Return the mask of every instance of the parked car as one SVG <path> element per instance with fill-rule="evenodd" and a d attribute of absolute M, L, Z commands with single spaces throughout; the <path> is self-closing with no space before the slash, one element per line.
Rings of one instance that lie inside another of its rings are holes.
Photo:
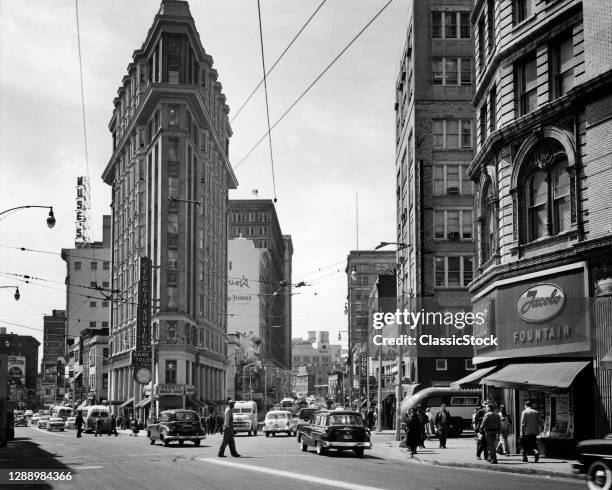
<path fill-rule="evenodd" d="M 585 440 L 578 443 L 576 447 L 577 458 L 578 462 L 573 464 L 573 472 L 576 474 L 584 474 L 586 479 L 586 483 L 589 490 L 600 490 L 612 488 L 612 434 L 608 434 L 604 439 Z"/>
<path fill-rule="evenodd" d="M 315 414 L 313 421 L 300 427 L 298 437 L 302 451 L 306 452 L 311 447 L 315 447 L 317 454 L 322 455 L 326 454 L 329 449 L 335 449 L 339 451 L 348 450 L 353 450 L 356 456 L 363 457 L 365 449 L 371 449 L 370 432 L 366 427 L 362 416 L 358 411 L 320 411 Z"/>
<path fill-rule="evenodd" d="M 40 414 L 36 413 L 35 415 L 34 413 L 30 419 L 30 423 L 33 425 L 37 425 L 39 420 L 41 416 Z"/>
<path fill-rule="evenodd" d="M 297 421 L 293 419 L 293 416 L 291 412 L 287 410 L 275 410 L 267 413 L 265 418 L 263 430 L 267 438 L 272 434 L 273 436 L 279 433 L 285 433 L 289 436 L 293 436 L 297 431 Z"/>
<path fill-rule="evenodd" d="M 76 422 L 76 417 L 70 417 L 65 421 L 64 426 L 64 428 L 67 430 L 72 429 L 76 429 L 75 420 Z"/>
<path fill-rule="evenodd" d="M 46 430 L 49 431 L 57 430 L 60 431 L 64 431 L 64 426 L 65 422 L 64 421 L 61 417 L 51 417 L 47 422 L 46 426 Z"/>
<path fill-rule="evenodd" d="M 33 411 L 31 410 L 26 410 L 25 413 L 26 418 L 31 419 L 33 415 Z"/>
<path fill-rule="evenodd" d="M 153 446 L 158 438 L 167 447 L 171 441 L 178 441 L 182 447 L 185 440 L 192 441 L 195 446 L 199 446 L 202 440 L 206 437 L 201 425 L 199 417 L 195 411 L 189 410 L 176 409 L 163 411 L 160 415 L 159 420 L 147 427 L 147 436 Z"/>
<path fill-rule="evenodd" d="M 26 415 L 15 416 L 14 426 L 17 427 L 21 427 L 19 426 L 26 427 L 28 426 L 28 422 L 26 417 L 24 416 Z"/>
<path fill-rule="evenodd" d="M 49 421 L 51 417 L 48 415 L 42 415 L 38 420 L 38 428 L 41 429 L 46 429 L 47 427 L 48 421 Z"/>

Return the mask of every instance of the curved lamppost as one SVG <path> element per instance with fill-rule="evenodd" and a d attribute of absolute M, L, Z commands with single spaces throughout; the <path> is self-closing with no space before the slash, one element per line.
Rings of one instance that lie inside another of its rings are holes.
<path fill-rule="evenodd" d="M 49 213 L 46 221 L 49 228 L 53 228 L 56 223 L 56 219 L 54 215 L 52 206 L 36 205 L 25 205 L 23 206 L 19 206 L 8 209 L 0 212 L 0 216 L 1 216 L 10 212 L 22 209 L 37 208 L 49 209 Z"/>

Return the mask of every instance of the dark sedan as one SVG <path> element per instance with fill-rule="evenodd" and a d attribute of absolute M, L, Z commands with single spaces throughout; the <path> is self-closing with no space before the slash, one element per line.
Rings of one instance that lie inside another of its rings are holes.
<path fill-rule="evenodd" d="M 201 425 L 199 416 L 196 412 L 189 410 L 182 410 L 179 409 L 163 411 L 160 415 L 159 420 L 147 426 L 147 435 L 152 445 L 158 439 L 167 447 L 171 441 L 178 441 L 181 446 L 183 445 L 185 440 L 192 441 L 196 446 L 200 445 L 202 439 L 205 439 L 205 435 Z"/>
<path fill-rule="evenodd" d="M 16 416 L 15 419 L 14 426 L 17 427 L 21 426 L 26 427 L 28 426 L 28 422 L 26 417 L 22 415 L 18 416 Z"/>
<path fill-rule="evenodd" d="M 612 434 L 608 434 L 604 439 L 587 440 L 579 442 L 576 448 L 577 458 L 578 462 L 573 464 L 573 472 L 579 474 L 585 474 L 587 486 L 590 490 L 609 490 L 612 486 Z"/>
<path fill-rule="evenodd" d="M 363 418 L 359 412 L 334 410 L 336 411 L 320 411 L 315 413 L 313 422 L 300 427 L 298 437 L 303 452 L 308 451 L 309 447 L 315 447 L 317 454 L 324 455 L 331 449 L 340 451 L 351 450 L 359 457 L 363 457 L 365 449 L 371 449 L 370 432 L 365 426 Z"/>

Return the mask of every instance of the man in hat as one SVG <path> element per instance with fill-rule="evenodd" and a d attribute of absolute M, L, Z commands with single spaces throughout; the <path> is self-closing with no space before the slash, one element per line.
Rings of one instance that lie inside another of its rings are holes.
<path fill-rule="evenodd" d="M 234 457 L 238 457 L 242 456 L 236 452 L 234 437 L 233 416 L 234 400 L 228 397 L 226 404 L 227 406 L 224 413 L 223 434 L 223 439 L 220 449 L 219 447 L 218 457 L 225 457 L 224 453 L 226 446 L 229 446 L 231 455 Z"/>

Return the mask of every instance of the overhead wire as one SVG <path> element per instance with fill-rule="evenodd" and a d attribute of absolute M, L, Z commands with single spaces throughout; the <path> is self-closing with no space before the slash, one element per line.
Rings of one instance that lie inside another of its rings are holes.
<path fill-rule="evenodd" d="M 88 182 L 90 178 L 89 169 L 88 150 L 87 137 L 86 116 L 84 94 L 83 72 L 82 61 L 81 44 L 80 29 L 78 5 L 78 0 L 75 0 L 76 25 L 77 31 L 78 59 L 79 64 L 80 82 L 81 95 L 82 115 L 83 129 L 84 139 L 85 159 Z"/>
<path fill-rule="evenodd" d="M 269 99 L 267 83 L 264 49 L 263 34 L 263 30 L 261 16 L 260 0 L 257 0 L 258 19 L 260 40 L 262 68 L 266 111 L 266 118 L 268 131 L 267 131 L 270 153 L 271 170 L 273 189 L 273 202 L 276 203 L 277 201 L 276 187 L 274 166 L 273 149 L 270 125 Z"/>
<path fill-rule="evenodd" d="M 332 60 L 314 80 L 306 88 L 290 106 L 283 113 L 270 128 L 267 133 L 262 136 L 239 162 L 234 168 L 235 171 L 253 152 L 268 135 L 293 109 L 302 99 L 318 82 L 340 58 L 355 42 L 365 31 L 382 13 L 394 0 L 389 0 L 368 22 L 351 40 Z"/>
<path fill-rule="evenodd" d="M 242 104 L 239 108 L 234 116 L 229 120 L 231 125 L 264 82 L 265 78 L 271 74 L 274 69 L 289 50 L 314 17 L 323 6 L 327 0 L 323 0 L 302 26 L 272 65 L 268 71 L 264 72 L 264 76 Z"/>

